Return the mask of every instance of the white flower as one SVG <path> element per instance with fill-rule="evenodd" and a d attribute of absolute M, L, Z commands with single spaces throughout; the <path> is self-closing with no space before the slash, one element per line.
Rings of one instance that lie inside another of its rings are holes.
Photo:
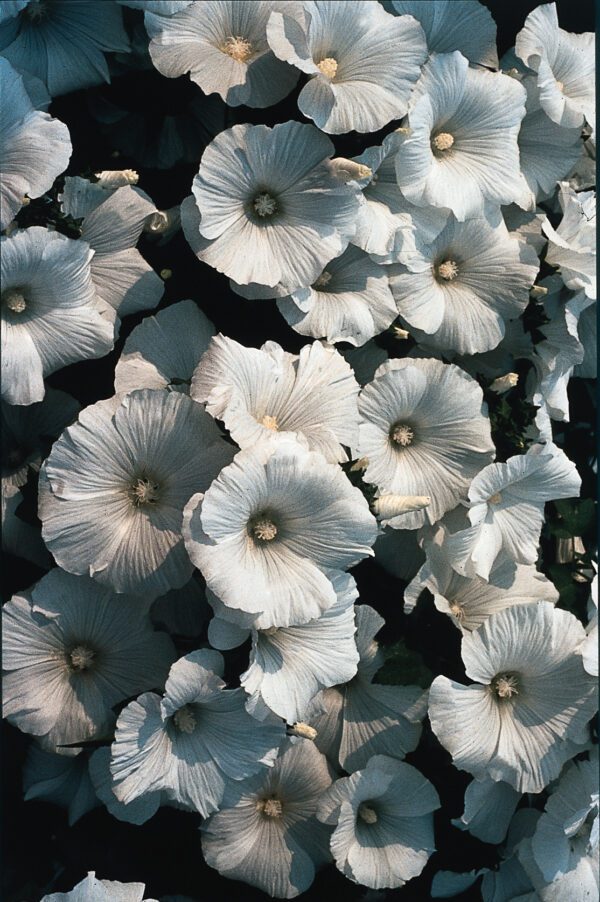
<path fill-rule="evenodd" d="M 328 262 L 344 250 L 355 231 L 360 191 L 355 182 L 341 182 L 328 164 L 334 149 L 329 139 L 312 126 L 288 121 L 271 129 L 261 125 L 238 125 L 220 133 L 206 149 L 192 187 L 195 201 L 185 200 L 181 209 L 183 230 L 196 255 L 240 284 L 258 283 L 262 286 L 280 286 L 289 292 L 302 285 L 311 284 L 321 273 Z"/>
<path fill-rule="evenodd" d="M 88 755 L 84 752 L 74 757 L 47 752 L 34 743 L 29 746 L 23 768 L 23 781 L 24 801 L 39 799 L 53 803 L 67 810 L 68 822 L 70 827 L 89 811 L 99 805 L 98 799 L 88 771 Z"/>
<path fill-rule="evenodd" d="M 342 446 L 354 446 L 358 435 L 358 415 L 357 398 L 359 389 L 350 366 L 336 350 L 316 342 L 302 348 L 299 355 L 288 354 L 276 342 L 268 341 L 261 349 L 247 348 L 220 333 L 213 339 L 194 373 L 190 392 L 193 399 L 206 405 L 206 409 L 213 417 L 222 420 L 233 438 L 242 449 L 250 448 L 260 440 L 294 439 L 310 450 L 320 452 L 330 462 L 345 461 L 348 457 Z"/>
<path fill-rule="evenodd" d="M 193 805 L 185 805 L 171 801 L 164 790 L 156 790 L 141 795 L 126 803 L 120 801 L 113 792 L 113 778 L 110 770 L 111 754 L 110 746 L 102 746 L 94 751 L 90 757 L 88 768 L 90 778 L 99 801 L 106 806 L 109 813 L 117 820 L 138 825 L 144 823 L 152 817 L 161 806 L 177 807 L 184 810 L 197 811 Z"/>
<path fill-rule="evenodd" d="M 205 577 L 208 586 L 226 606 L 256 615 L 262 613 L 261 627 L 298 625 L 318 617 L 335 602 L 336 596 L 329 573 L 351 566 L 372 553 L 371 548 L 377 533 L 376 523 L 361 492 L 352 486 L 342 470 L 315 452 L 308 452 L 295 442 L 282 442 L 274 446 L 259 443 L 255 448 L 239 452 L 232 464 L 224 469 L 203 496 L 195 495 L 186 506 L 183 529 L 188 553 Z"/>
<path fill-rule="evenodd" d="M 63 123 L 38 109 L 32 100 L 22 77 L 6 59 L 0 58 L 0 76 L 3 91 L 0 154 L 0 229 L 5 229 L 22 207 L 27 197 L 36 199 L 50 189 L 56 177 L 67 168 L 72 149 L 68 128 Z"/>
<path fill-rule="evenodd" d="M 41 471 L 39 509 L 45 541 L 59 564 L 72 573 L 88 574 L 118 592 L 143 595 L 150 600 L 187 582 L 194 568 L 185 551 L 181 533 L 182 508 L 197 489 L 207 488 L 222 466 L 231 459 L 231 452 L 211 418 L 194 402 L 183 394 L 146 389 L 95 404 L 83 410 L 77 422 L 65 431 L 52 450 Z"/>
<path fill-rule="evenodd" d="M 107 3 L 102 0 L 28 0 L 27 4 L 12 7 L 0 29 L 0 51 L 17 69 L 31 72 L 47 86 L 50 95 L 55 96 L 110 81 L 109 69 L 104 53 L 112 51 L 129 52 L 129 42 L 123 26 L 121 8 L 115 3 Z M 17 17 L 13 21 L 8 16 Z"/>
<path fill-rule="evenodd" d="M 422 510 L 404 514 L 391 521 L 391 525 L 409 529 L 417 528 L 427 522 L 433 523 L 465 497 L 470 480 L 493 456 L 494 451 L 481 388 L 473 379 L 456 366 L 433 359 L 414 359 L 390 360 L 377 370 L 373 381 L 364 388 L 359 397 L 359 405 L 362 421 L 359 431 L 358 455 L 368 458 L 364 481 L 376 484 L 381 493 L 430 497 L 431 503 Z"/>
<path fill-rule="evenodd" d="M 123 709 L 118 719 L 115 737 L 111 750 L 111 770 L 114 780 L 113 791 L 121 802 L 128 803 L 147 793 L 162 790 L 172 799 L 195 808 L 205 817 L 221 805 L 227 779 L 239 781 L 273 763 L 284 735 L 284 726 L 274 718 L 259 723 L 245 711 L 245 692 L 241 689 L 226 690 L 222 676 L 224 665 L 223 658 L 218 652 L 207 649 L 193 652 L 179 659 L 170 670 L 163 697 L 147 692 Z"/>
<path fill-rule="evenodd" d="M 453 819 L 452 824 L 459 829 L 467 831 L 484 842 L 496 844 L 500 843 L 505 839 L 510 822 L 522 795 L 506 782 L 485 778 L 481 780 L 472 780 L 466 788 L 464 800 L 464 810 L 460 819 Z"/>
<path fill-rule="evenodd" d="M 459 220 L 483 215 L 485 203 L 508 204 L 518 199 L 521 187 L 517 138 L 525 110 L 525 90 L 517 81 L 501 73 L 470 68 L 466 59 L 457 51 L 450 54 L 433 54 L 426 66 L 412 96 L 407 122 L 409 131 L 396 155 L 396 169 L 399 187 L 410 202 L 422 206 L 430 205 L 449 208 Z"/>
<path fill-rule="evenodd" d="M 89 244 L 94 252 L 91 262 L 92 279 L 99 297 L 122 316 L 155 307 L 161 299 L 164 289 L 163 282 L 135 247 L 148 219 L 156 213 L 155 206 L 144 193 L 128 185 L 114 186 L 91 183 L 84 179 L 67 177 L 61 199 L 62 209 L 76 219 L 81 219 L 81 239 Z"/>
<path fill-rule="evenodd" d="M 168 636 L 154 631 L 142 604 L 136 599 L 119 597 L 85 577 L 76 577 L 55 568 L 48 573 L 29 591 L 13 597 L 3 608 L 4 716 L 23 731 L 37 736 L 44 748 L 64 754 L 77 754 L 78 749 L 65 746 L 107 736 L 114 722 L 113 706 L 137 693 L 161 684 L 174 657 L 174 649 Z"/>
<path fill-rule="evenodd" d="M 532 565 L 515 564 L 509 557 L 501 558 L 490 572 L 489 582 L 479 577 L 469 578 L 460 575 L 452 568 L 452 557 L 448 555 L 446 530 L 440 526 L 432 541 L 425 541 L 426 562 L 406 590 L 404 610 L 408 613 L 412 611 L 422 591 L 427 588 L 433 595 L 436 608 L 451 617 L 456 627 L 469 632 L 478 628 L 493 614 L 512 606 L 526 604 L 536 600 L 558 601 L 558 593 L 552 583 Z"/>
<path fill-rule="evenodd" d="M 315 697 L 305 718 L 317 732 L 315 743 L 327 756 L 335 768 L 339 766 L 350 772 L 366 766 L 371 756 L 382 754 L 400 759 L 417 747 L 421 733 L 421 724 L 426 710 L 426 695 L 420 687 L 414 686 L 385 685 L 374 683 L 373 679 L 384 663 L 384 657 L 374 637 L 384 624 L 384 620 L 368 605 L 361 604 L 355 607 L 357 631 L 356 642 L 360 657 L 357 674 L 351 681 L 338 687 L 324 690 Z"/>
<path fill-rule="evenodd" d="M 2 334 L 2 396 L 8 403 L 26 405 L 43 400 L 45 390 L 43 378 L 71 362 L 106 355 L 113 348 L 114 328 L 112 313 L 97 297 L 92 280 L 90 265 L 94 253 L 85 241 L 74 240 L 36 225 L 7 237 L 0 238 L 0 259 L 2 290 L 0 298 Z"/>
<path fill-rule="evenodd" d="M 115 389 L 117 393 L 128 392 L 141 388 L 164 389 L 188 394 L 194 370 L 209 345 L 211 337 L 215 334 L 215 328 L 193 300 L 184 300 L 162 310 L 155 315 L 145 318 L 129 335 L 115 369 Z"/>
<path fill-rule="evenodd" d="M 540 104 L 550 118 L 561 126 L 567 128 L 582 126 L 585 118 L 591 126 L 595 125 L 595 75 L 594 34 L 590 32 L 582 34 L 572 34 L 558 27 L 558 18 L 555 2 L 538 6 L 528 15 L 523 28 L 517 36 L 515 50 L 517 57 L 537 74 Z"/>
<path fill-rule="evenodd" d="M 477 683 L 465 686 L 438 675 L 431 685 L 429 697 L 429 716 L 433 730 L 442 744 L 452 754 L 455 766 L 471 773 L 478 779 L 486 777 L 507 782 L 520 792 L 539 792 L 558 775 L 563 764 L 578 748 L 565 740 L 581 743 L 583 730 L 596 709 L 595 681 L 583 669 L 581 656 L 577 649 L 583 637 L 583 628 L 574 616 L 543 601 L 531 605 L 512 607 L 493 615 L 477 630 L 462 637 L 462 656 L 468 677 Z"/>
<path fill-rule="evenodd" d="M 520 316 L 529 301 L 529 291 L 538 273 L 539 262 L 534 249 L 510 236 L 499 211 L 461 223 L 453 217 L 433 241 L 418 242 L 415 249 L 399 256 L 401 265 L 390 267 L 390 285 L 401 316 L 408 324 L 417 340 L 437 349 L 455 351 L 464 354 L 481 353 L 496 347 L 504 336 L 506 322 Z"/>
<path fill-rule="evenodd" d="M 144 898 L 145 883 L 123 883 L 111 880 L 101 880 L 95 877 L 95 871 L 89 871 L 86 877 L 75 886 L 69 893 L 54 893 L 43 896 L 41 902 L 141 902 Z M 147 899 L 146 902 L 155 902 L 155 900 Z"/>
<path fill-rule="evenodd" d="M 153 63 L 162 74 L 174 79 L 188 72 L 191 79 L 207 94 L 217 92 L 229 106 L 267 107 L 280 101 L 292 90 L 298 78 L 298 72 L 278 60 L 267 43 L 266 28 L 272 10 L 295 11 L 295 3 L 259 0 L 225 0 L 219 3 L 212 0 L 197 0 L 168 16 L 158 9 L 158 16 L 147 7 L 145 17 L 145 25 L 151 39 L 149 49 Z"/>
<path fill-rule="evenodd" d="M 447 537 L 447 551 L 453 567 L 459 574 L 472 578 L 478 576 L 487 581 L 499 553 L 503 553 L 518 563 L 535 564 L 538 554 L 538 542 L 544 518 L 544 505 L 546 501 L 578 496 L 581 480 L 573 463 L 553 443 L 532 445 L 526 454 L 513 456 L 504 463 L 493 463 L 486 467 L 473 479 L 468 494 L 470 527 Z"/>
<path fill-rule="evenodd" d="M 431 783 L 410 765 L 382 755 L 376 755 L 370 758 L 365 768 L 335 782 L 323 795 L 316 814 L 323 823 L 336 825 L 331 840 L 331 847 L 338 869 L 352 881 L 376 889 L 401 887 L 422 871 L 435 847 L 433 831 L 433 811 L 440 807 L 439 797 Z"/>
<path fill-rule="evenodd" d="M 559 183 L 559 200 L 564 215 L 557 229 L 555 230 L 547 219 L 543 226 L 543 230 L 548 239 L 549 243 L 546 261 L 559 268 L 561 276 L 566 286 L 573 290 L 583 289 L 589 298 L 596 300 L 596 197 L 593 191 L 577 193 L 566 183 Z"/>
<path fill-rule="evenodd" d="M 365 132 L 377 131 L 393 119 L 400 119 L 406 112 L 408 97 L 428 53 L 422 29 L 412 17 L 393 18 L 377 3 L 370 0 L 318 0 L 314 2 L 307 1 L 302 4 L 303 16 L 295 18 L 282 12 L 272 12 L 267 28 L 268 41 L 275 55 L 311 77 L 297 98 L 299 110 L 325 132 L 336 134 L 352 131 Z"/>
<path fill-rule="evenodd" d="M 222 604 L 215 605 L 215 616 L 209 626 L 209 641 L 218 648 L 234 647 L 251 634 L 252 644 L 249 667 L 240 677 L 240 683 L 250 696 L 246 709 L 259 718 L 264 710 L 269 709 L 291 724 L 304 720 L 309 703 L 321 689 L 344 683 L 352 679 L 356 673 L 359 656 L 355 642 L 354 602 L 358 594 L 354 580 L 349 574 L 339 573 L 331 579 L 338 598 L 319 618 L 298 626 L 245 630 L 227 620 L 228 609 Z"/>
<path fill-rule="evenodd" d="M 206 862 L 224 876 L 250 884 L 277 898 L 294 898 L 309 888 L 314 878 L 316 867 L 330 860 L 328 845 L 330 830 L 319 822 L 315 815 L 320 796 L 331 783 L 330 772 L 325 758 L 309 739 L 290 739 L 283 744 L 278 759 L 270 770 L 237 784 L 229 783 L 221 809 L 201 826 L 202 848 Z"/>
<path fill-rule="evenodd" d="M 329 342 L 347 342 L 356 346 L 361 345 L 387 328 L 397 315 L 396 305 L 391 292 L 386 271 L 365 253 L 357 248 L 350 246 L 338 257 L 330 261 L 324 270 L 310 286 L 298 288 L 287 297 L 277 299 L 277 307 L 291 327 L 300 334 L 325 339 Z"/>
<path fill-rule="evenodd" d="M 470 62 L 491 68 L 498 68 L 498 58 L 496 48 L 496 25 L 489 10 L 481 3 L 470 0 L 403 0 L 392 0 L 392 6 L 398 15 L 410 15 L 415 17 L 424 31 L 430 53 L 444 53 L 459 50 Z"/>

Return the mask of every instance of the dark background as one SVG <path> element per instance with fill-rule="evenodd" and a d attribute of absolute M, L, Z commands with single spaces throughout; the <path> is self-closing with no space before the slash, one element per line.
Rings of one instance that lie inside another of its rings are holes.
<path fill-rule="evenodd" d="M 39 801 L 23 802 L 21 768 L 30 738 L 5 724 L 3 739 L 4 899 L 8 902 L 36 902 L 44 893 L 69 891 L 92 869 L 101 878 L 146 884 L 145 898 L 184 895 L 206 902 L 213 900 L 267 900 L 261 891 L 223 878 L 203 862 L 198 831 L 200 816 L 163 808 L 142 827 L 118 822 L 102 808 L 95 809 L 69 828 L 65 809 Z M 69 125 L 74 149 L 68 174 L 90 174 L 100 169 L 133 168 L 141 174 L 139 184 L 161 209 L 176 205 L 188 195 L 200 158 L 164 170 L 140 165 L 139 156 L 117 151 L 128 143 L 112 130 L 99 126 L 91 111 L 107 100 L 130 112 L 136 123 L 143 122 L 149 144 L 167 115 L 188 118 L 188 104 L 202 92 L 186 78 L 168 80 L 152 69 L 113 75 L 113 84 L 57 98 L 49 111 Z M 139 247 L 156 271 L 172 270 L 159 309 L 183 298 L 193 298 L 221 332 L 247 345 L 258 346 L 268 339 L 277 340 L 286 350 L 297 353 L 307 339 L 289 328 L 272 301 L 246 301 L 230 291 L 226 278 L 194 258 L 181 233 L 162 247 L 143 237 Z M 450 826 L 450 819 L 462 815 L 464 790 L 471 777 L 452 768 L 450 756 L 439 746 L 426 723 L 419 749 L 406 758 L 434 783 L 443 806 L 435 816 L 437 849 L 422 875 L 402 889 L 378 893 L 376 899 L 429 900 L 431 876 L 441 868 L 460 872 L 498 865 L 498 849 Z M 354 568 L 362 602 L 373 605 L 387 621 L 379 638 L 386 647 L 402 638 L 435 675 L 440 673 L 463 680 L 459 634 L 447 618 L 436 611 L 430 598 L 422 600 L 411 618 L 403 617 L 401 600 L 404 583 L 387 575 L 377 563 L 368 560 Z M 583 379 L 570 381 L 571 425 L 561 426 L 557 439 L 583 476 L 582 498 L 594 494 L 595 478 L 590 466 L 595 447 L 595 414 L 591 412 L 593 394 Z M 78 363 L 50 376 L 47 383 L 70 393 L 84 405 L 112 396 L 114 367 L 128 333 L 148 313 L 125 318 L 114 352 L 101 360 Z M 272 124 L 302 118 L 295 104 L 302 82 L 284 102 L 267 109 L 230 108 L 211 97 L 211 113 L 224 129 L 238 122 Z M 498 48 L 500 57 L 514 44 L 514 37 L 537 2 L 485 0 L 498 25 Z M 352 884 L 331 865 L 322 870 L 303 899 L 316 900 L 336 896 L 349 900 L 364 899 L 368 889 Z M 558 0 L 560 26 L 573 32 L 594 31 L 594 0 Z M 3 599 L 34 583 L 44 572 L 20 559 L 3 554 Z M 379 134 L 334 136 L 337 155 L 356 156 L 396 126 L 391 124 Z M 247 647 L 227 655 L 231 682 L 244 669 Z M 561 603 L 582 615 L 586 592 L 573 593 L 571 585 L 568 598 L 561 596 Z M 553 559 L 553 539 L 545 532 L 542 545 L 543 567 L 548 571 Z M 35 509 L 35 484 L 32 480 L 24 490 L 30 517 Z M 455 897 L 460 902 L 481 899 L 478 887 Z M 127 9 L 127 21 L 133 23 L 142 17 Z M 593 526 L 583 540 L 593 542 Z"/>

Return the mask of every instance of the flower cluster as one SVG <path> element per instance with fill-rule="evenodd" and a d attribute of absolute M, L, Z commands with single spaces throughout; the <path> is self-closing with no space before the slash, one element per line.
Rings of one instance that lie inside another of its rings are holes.
<path fill-rule="evenodd" d="M 476 0 L 222 0 L 5 0 L 0 9 L 0 77 L 3 87 L 0 162 L 3 551 L 26 561 L 3 608 L 4 716 L 29 742 L 23 772 L 25 799 L 42 798 L 66 808 L 70 825 L 98 808 L 142 831 L 163 806 L 194 828 L 196 847 L 209 869 L 281 899 L 307 892 L 321 868 L 376 892 L 415 883 L 415 898 L 451 897 L 480 880 L 482 899 L 588 899 L 598 895 L 598 755 L 590 724 L 597 710 L 597 591 L 588 488 L 593 465 L 571 442 L 595 374 L 595 136 L 593 35 L 563 31 L 553 2 L 536 7 L 499 61 L 493 16 Z M 456 874 L 435 856 L 440 831 L 466 831 L 496 848 L 497 865 Z M 55 878 L 43 900 L 141 901 L 154 885 L 97 878 L 92 870 L 71 892 Z M 468 774 L 462 817 L 449 817 L 441 758 L 449 775 Z M 156 85 L 156 111 L 127 114 L 128 85 Z M 82 116 L 110 143 L 110 156 L 79 139 Z M 140 170 L 104 168 L 120 156 Z M 161 91 L 175 110 L 161 115 Z"/>

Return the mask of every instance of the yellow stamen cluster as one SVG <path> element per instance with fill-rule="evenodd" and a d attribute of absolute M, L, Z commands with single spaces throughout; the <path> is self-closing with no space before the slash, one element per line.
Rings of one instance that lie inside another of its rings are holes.
<path fill-rule="evenodd" d="M 459 271 L 456 262 L 452 260 L 445 260 L 437 268 L 437 273 L 438 277 L 446 281 L 451 281 L 455 279 Z"/>
<path fill-rule="evenodd" d="M 451 149 L 454 144 L 454 137 L 448 133 L 442 132 L 432 138 L 431 144 L 434 151 L 442 153 L 446 152 Z"/>
<path fill-rule="evenodd" d="M 273 796 L 272 798 L 257 800 L 256 806 L 256 810 L 260 812 L 265 816 L 271 818 L 278 818 L 282 816 L 283 808 L 281 801 Z"/>
<path fill-rule="evenodd" d="M 253 52 L 252 44 L 246 39 L 241 36 L 230 36 L 225 42 L 222 48 L 223 52 L 239 62 L 246 62 L 252 56 Z"/>
<path fill-rule="evenodd" d="M 27 301 L 20 288 L 8 288 L 2 295 L 2 306 L 6 306 L 11 312 L 19 314 L 23 312 L 27 306 Z"/>
<path fill-rule="evenodd" d="M 75 672 L 81 672 L 90 669 L 93 663 L 95 656 L 95 652 L 87 646 L 83 645 L 78 645 L 69 653 L 69 668 Z"/>
<path fill-rule="evenodd" d="M 335 77 L 338 69 L 338 63 L 333 57 L 327 57 L 317 64 L 317 67 L 324 76 L 331 80 Z"/>
<path fill-rule="evenodd" d="M 501 699 L 510 699 L 514 696 L 519 694 L 519 682 L 517 676 L 514 674 L 505 673 L 498 676 L 493 680 L 492 687 L 496 695 Z"/>
<path fill-rule="evenodd" d="M 393 442 L 401 447 L 407 447 L 412 443 L 414 436 L 413 430 L 407 424 L 396 424 L 391 431 L 391 438 Z"/>

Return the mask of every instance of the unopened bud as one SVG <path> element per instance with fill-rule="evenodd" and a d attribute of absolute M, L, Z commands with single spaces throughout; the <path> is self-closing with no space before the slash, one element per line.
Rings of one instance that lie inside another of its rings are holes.
<path fill-rule="evenodd" d="M 538 299 L 544 297 L 548 294 L 548 288 L 544 286 L 538 285 L 534 285 L 530 290 L 530 296 L 534 299 Z"/>
<path fill-rule="evenodd" d="M 144 232 L 149 233 L 149 235 L 159 237 L 164 239 L 169 237 L 180 228 L 180 208 L 177 206 L 164 211 L 156 211 L 147 217 L 144 226 Z"/>
<path fill-rule="evenodd" d="M 294 735 L 314 741 L 317 735 L 317 730 L 308 724 L 303 722 L 298 722 L 292 726 L 289 731 L 290 735 Z"/>
<path fill-rule="evenodd" d="M 340 181 L 345 183 L 354 180 L 361 180 L 371 177 L 373 173 L 371 168 L 363 164 L 358 163 L 352 160 L 341 157 L 333 159 L 328 162 L 328 167 L 331 173 Z"/>
<path fill-rule="evenodd" d="M 393 331 L 394 337 L 399 340 L 405 340 L 409 338 L 409 332 L 406 330 L 398 326 L 394 326 Z"/>
<path fill-rule="evenodd" d="M 350 468 L 350 472 L 356 472 L 366 470 L 368 466 L 369 462 L 367 457 L 362 457 L 353 463 Z"/>
<path fill-rule="evenodd" d="M 519 380 L 518 373 L 510 372 L 497 378 L 490 384 L 490 390 L 498 394 L 501 394 L 515 387 Z"/>
<path fill-rule="evenodd" d="M 160 277 L 165 281 L 169 279 L 172 275 L 172 270 L 167 268 L 165 268 L 160 271 Z"/>
<path fill-rule="evenodd" d="M 421 510 L 430 505 L 431 501 L 430 496 L 409 496 L 393 494 L 385 494 L 374 500 L 372 504 L 372 507 L 376 515 L 383 519 L 390 519 L 409 512 Z"/>
<path fill-rule="evenodd" d="M 395 128 L 394 133 L 405 137 L 409 136 L 412 132 L 412 129 L 409 127 L 400 127 L 396 129 Z"/>
<path fill-rule="evenodd" d="M 138 184 L 139 176 L 135 170 L 128 169 L 122 170 L 106 170 L 94 173 L 99 183 L 102 188 L 114 189 L 125 186 Z"/>

